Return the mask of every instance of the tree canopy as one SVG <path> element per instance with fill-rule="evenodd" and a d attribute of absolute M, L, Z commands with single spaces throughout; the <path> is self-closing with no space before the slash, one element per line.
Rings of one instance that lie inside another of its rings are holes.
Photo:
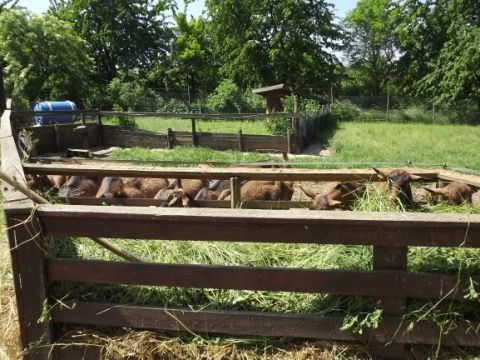
<path fill-rule="evenodd" d="M 90 59 L 87 54 L 85 41 L 74 31 L 71 23 L 59 19 L 52 15 L 40 17 L 23 10 L 13 10 L 0 13 L 0 55 L 5 64 L 5 86 L 18 105 L 24 100 L 31 102 L 43 98 L 55 99 L 60 98 L 67 98 L 82 104 L 82 97 L 86 95 L 88 78 L 91 67 Z"/>
<path fill-rule="evenodd" d="M 247 95 L 252 87 L 285 83 L 298 94 L 327 95 L 332 90 L 341 95 L 385 96 L 388 91 L 398 95 L 430 97 L 445 103 L 471 98 L 480 104 L 479 46 L 480 42 L 480 8 L 475 0 L 359 0 L 354 8 L 342 19 L 335 18 L 333 5 L 324 0 L 207 0 L 205 12 L 197 17 L 187 16 L 189 0 L 185 1 L 185 8 L 178 10 L 174 0 L 50 0 L 50 10 L 44 15 L 34 15 L 18 7 L 17 0 L 2 0 L 0 7 L 0 84 L 4 74 L 7 94 L 26 104 L 43 98 L 53 99 L 68 98 L 90 107 L 111 108 L 188 108 L 194 103 L 199 106 L 207 104 L 207 97 L 220 108 L 232 100 L 237 109 L 245 108 L 250 99 Z M 171 106 L 174 97 L 182 98 L 182 104 Z M 0 85 L 0 104 L 4 97 Z"/>

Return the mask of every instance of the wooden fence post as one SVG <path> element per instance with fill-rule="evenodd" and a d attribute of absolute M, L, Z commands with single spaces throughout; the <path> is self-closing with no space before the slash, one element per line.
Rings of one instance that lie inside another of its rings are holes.
<path fill-rule="evenodd" d="M 229 179 L 231 180 L 230 181 L 231 197 L 230 195 L 231 203 L 231 208 L 236 208 L 240 205 L 241 199 L 241 179 L 238 177 L 233 177 Z"/>
<path fill-rule="evenodd" d="M 407 257 L 408 247 L 373 246 L 373 270 L 394 270 L 407 271 Z M 404 315 L 406 308 L 406 299 L 399 297 L 383 297 L 378 299 L 378 305 L 383 311 L 383 316 L 400 316 Z M 387 346 L 385 343 L 377 342 L 374 345 L 374 351 L 376 356 L 387 359 L 404 359 L 406 354 L 405 345 L 395 343 Z"/>
<path fill-rule="evenodd" d="M 239 151 L 242 152 L 244 151 L 243 136 L 242 130 L 240 128 L 238 132 L 238 137 Z"/>
<path fill-rule="evenodd" d="M 195 147 L 197 146 L 197 141 L 196 128 L 196 124 L 195 119 L 191 119 L 192 135 L 192 146 Z"/>
<path fill-rule="evenodd" d="M 31 209 L 23 210 L 5 208 L 5 212 L 12 263 L 12 267 L 16 296 L 22 348 L 27 351 L 23 358 L 28 360 L 47 359 L 54 359 L 54 353 L 49 354 L 50 348 L 44 345 L 53 343 L 54 339 L 53 334 L 52 321 L 48 317 L 42 318 L 47 298 L 47 284 L 44 251 L 44 241 L 36 217 L 32 218 Z M 40 344 L 42 348 L 37 348 Z"/>
<path fill-rule="evenodd" d="M 174 134 L 171 128 L 168 128 L 167 131 L 167 145 L 168 149 L 172 149 L 174 146 Z"/>
<path fill-rule="evenodd" d="M 86 124 L 86 121 L 85 112 L 86 111 L 82 110 L 81 115 L 81 121 L 83 126 L 87 125 Z"/>
<path fill-rule="evenodd" d="M 287 133 L 286 137 L 287 143 L 287 150 L 286 148 L 287 153 L 291 154 L 292 152 L 292 148 L 291 133 L 290 129 L 287 129 Z"/>

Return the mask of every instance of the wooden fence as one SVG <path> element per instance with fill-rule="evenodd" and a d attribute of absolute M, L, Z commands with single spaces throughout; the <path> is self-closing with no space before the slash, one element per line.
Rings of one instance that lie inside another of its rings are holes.
<path fill-rule="evenodd" d="M 308 145 L 312 135 L 322 122 L 326 121 L 327 113 L 321 113 L 309 117 L 294 113 L 258 114 L 181 114 L 159 113 L 134 113 L 78 110 L 72 111 L 38 112 L 24 112 L 18 111 L 13 114 L 20 119 L 24 119 L 20 124 L 26 124 L 25 119 L 30 119 L 33 115 L 48 115 L 54 113 L 58 115 L 70 114 L 78 116 L 86 128 L 79 128 L 77 124 L 48 125 L 40 127 L 27 127 L 39 140 L 38 153 L 45 153 L 62 151 L 66 150 L 66 144 L 80 148 L 85 148 L 99 146 L 110 146 L 129 147 L 140 146 L 150 148 L 170 148 L 183 145 L 210 147 L 219 150 L 226 150 L 231 149 L 243 151 L 251 151 L 264 150 L 294 153 L 300 153 L 304 146 Z M 221 119 L 234 120 L 252 120 L 265 118 L 277 118 L 292 122 L 293 130 L 282 136 L 243 134 L 241 130 L 236 133 L 220 133 L 200 132 L 196 131 L 196 120 L 217 120 Z M 170 129 L 164 134 L 141 130 L 129 130 L 121 127 L 102 124 L 102 117 L 121 116 L 140 117 L 145 116 L 156 117 L 155 121 L 167 121 L 172 118 L 191 120 L 191 131 L 175 131 Z M 86 118 L 94 119 L 97 123 L 87 123 Z"/>
<path fill-rule="evenodd" d="M 187 330 L 201 333 L 323 339 L 329 341 L 350 341 L 370 344 L 376 355 L 392 358 L 405 358 L 408 344 L 437 344 L 442 329 L 430 321 L 421 321 L 411 328 L 402 320 L 408 299 L 451 299 L 462 300 L 464 285 L 457 276 L 438 273 L 415 273 L 407 271 L 407 253 L 410 246 L 480 248 L 480 215 L 443 214 L 286 211 L 231 209 L 202 209 L 89 206 L 85 205 L 43 205 L 35 207 L 31 201 L 4 184 L 4 203 L 20 326 L 22 346 L 28 349 L 24 359 L 46 359 L 99 358 L 98 348 L 49 347 L 62 335 L 57 324 L 69 324 L 177 331 Z M 372 271 L 325 270 L 179 264 L 133 263 L 47 257 L 43 251 L 45 239 L 80 236 L 137 239 L 153 241 L 173 240 L 271 243 L 373 245 Z M 69 308 L 56 306 L 48 317 L 42 316 L 45 304 L 49 301 L 49 285 L 60 282 L 141 285 L 337 294 L 348 296 L 368 296 L 378 299 L 377 305 L 384 310 L 380 327 L 360 334 L 340 330 L 343 317 L 305 314 L 208 310 L 198 311 L 183 309 L 108 303 L 80 302 Z M 111 165 L 73 164 L 22 164 L 15 145 L 7 109 L 1 118 L 0 135 L 2 169 L 24 183 L 24 171 L 34 174 L 83 174 L 155 177 L 210 178 L 222 179 L 240 177 L 247 179 L 318 180 L 379 179 L 370 171 L 345 172 L 284 169 L 171 169 L 125 165 L 112 170 Z M 480 336 L 466 324 L 461 324 L 443 337 L 442 343 L 447 345 L 480 347 Z M 441 178 L 437 172 L 419 171 L 422 176 Z"/>

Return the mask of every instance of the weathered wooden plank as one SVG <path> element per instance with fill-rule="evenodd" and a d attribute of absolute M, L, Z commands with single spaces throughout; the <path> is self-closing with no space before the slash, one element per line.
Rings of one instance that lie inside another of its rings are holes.
<path fill-rule="evenodd" d="M 70 309 L 57 307 L 53 310 L 52 317 L 55 322 L 66 323 L 126 327 L 145 329 L 155 329 L 173 331 L 182 331 L 239 335 L 279 337 L 306 338 L 341 341 L 360 341 L 367 342 L 372 339 L 383 341 L 396 335 L 392 341 L 400 343 L 436 344 L 440 330 L 437 325 L 425 322 L 408 331 L 400 318 L 386 318 L 375 332 L 367 331 L 362 335 L 340 330 L 343 322 L 343 318 L 311 315 L 278 314 L 255 312 L 225 311 L 200 311 L 169 309 L 154 307 L 132 306 L 113 304 L 87 303 L 78 303 Z M 465 327 L 460 326 L 444 336 L 442 343 L 447 345 L 480 346 L 480 335 L 470 332 L 466 334 Z"/>
<path fill-rule="evenodd" d="M 30 127 L 26 130 L 33 132 L 33 138 L 39 140 L 36 149 L 38 154 L 54 152 L 57 150 L 56 147 L 55 130 L 53 126 L 39 126 L 37 127 Z"/>
<path fill-rule="evenodd" d="M 233 177 L 240 177 L 246 180 L 274 180 L 315 181 L 351 181 L 358 180 L 383 181 L 371 170 L 344 170 L 321 170 L 299 169 L 276 169 L 228 168 L 178 168 L 149 166 L 119 165 L 115 168 L 109 163 L 104 165 L 97 163 L 94 164 L 72 163 L 32 164 L 25 164 L 24 169 L 26 173 L 46 175 L 48 174 L 69 175 L 103 176 L 146 177 L 180 178 L 199 179 L 212 179 L 227 180 Z M 437 176 L 436 172 L 428 170 L 412 169 L 411 172 L 416 175 L 436 180 Z"/>
<path fill-rule="evenodd" d="M 260 113 L 169 113 L 147 112 L 124 112 L 102 111 L 100 113 L 102 117 L 115 116 L 151 117 L 157 118 L 156 121 L 167 121 L 172 118 L 189 119 L 219 120 L 232 119 L 230 120 L 239 119 L 252 119 L 279 118 L 290 118 L 295 116 L 299 116 L 299 114 L 291 113 L 274 113 L 270 114 Z"/>
<path fill-rule="evenodd" d="M 398 213 L 338 212 L 298 210 L 294 213 L 290 211 L 270 210 L 191 208 L 177 208 L 103 207 L 68 205 L 40 205 L 37 211 L 52 236 L 90 236 L 150 239 L 192 240 L 305 243 L 343 244 L 394 246 L 451 246 L 480 247 L 480 215 L 455 214 Z"/>
<path fill-rule="evenodd" d="M 477 188 L 480 188 L 480 177 L 478 176 L 466 174 L 445 170 L 439 170 L 439 174 L 438 176 L 439 180 L 445 180 L 454 182 L 458 182 L 465 183 L 469 185 L 471 185 Z"/>
<path fill-rule="evenodd" d="M 122 129 L 118 127 L 102 125 L 103 137 L 104 145 L 108 146 L 131 147 L 140 146 L 150 148 L 162 148 L 168 146 L 167 139 L 167 135 L 144 131 Z"/>
<path fill-rule="evenodd" d="M 401 274 L 406 274 L 407 268 L 407 259 L 408 247 L 373 246 L 373 266 L 374 270 L 388 270 L 393 271 L 397 270 Z M 383 314 L 387 316 L 404 316 L 406 309 L 406 297 L 405 293 L 396 295 L 393 291 L 390 295 L 378 298 L 377 307 L 383 310 Z M 386 344 L 381 342 L 374 345 L 376 355 L 386 359 L 404 359 L 406 352 L 404 344 Z M 452 278 L 453 282 L 449 284 L 449 292 L 456 287 L 456 280 Z M 415 286 L 412 282 L 411 286 Z"/>
<path fill-rule="evenodd" d="M 81 197 L 71 197 L 69 198 L 60 198 L 61 201 L 72 205 L 107 205 L 130 206 L 158 206 L 158 207 L 166 205 L 166 201 L 147 198 L 103 198 Z M 308 208 L 309 202 L 305 201 L 240 201 L 238 208 L 259 209 L 275 209 Z M 191 205 L 193 207 L 231 208 L 230 201 L 226 200 L 194 200 Z"/>
<path fill-rule="evenodd" d="M 11 114 L 11 110 L 6 110 L 5 109 L 0 119 L 0 140 L 1 162 L 1 168 L 6 174 L 20 182 L 25 184 L 25 175 L 23 169 L 21 160 L 17 149 L 16 142 L 13 132 L 10 118 Z M 22 201 L 27 200 L 26 196 L 19 192 L 9 185 L 2 181 L 3 197 L 4 202 L 17 201 Z M 11 100 L 7 99 L 7 109 L 11 108 Z"/>
<path fill-rule="evenodd" d="M 40 228 L 36 222 L 36 218 L 32 219 L 30 211 L 23 214 L 16 212 L 12 214 L 6 209 L 6 220 L 12 265 L 12 270 L 15 288 L 22 346 L 25 349 L 33 347 L 29 353 L 25 355 L 24 359 L 48 359 L 48 349 L 36 348 L 34 346 L 51 343 L 53 339 L 52 323 L 49 318 L 41 319 L 47 296 L 47 283 L 43 250 L 44 240 L 40 232 Z"/>
<path fill-rule="evenodd" d="M 351 295 L 420 298 L 430 299 L 443 297 L 457 285 L 457 277 L 439 274 L 409 273 L 394 271 L 348 271 L 301 269 L 256 268 L 246 267 L 165 264 L 91 261 L 72 259 L 61 259 L 51 258 L 47 260 L 48 278 L 51 281 L 105 284 L 120 284 L 228 289 L 268 291 L 281 291 Z M 448 298 L 463 298 L 462 290 L 455 294 L 451 294 Z"/>

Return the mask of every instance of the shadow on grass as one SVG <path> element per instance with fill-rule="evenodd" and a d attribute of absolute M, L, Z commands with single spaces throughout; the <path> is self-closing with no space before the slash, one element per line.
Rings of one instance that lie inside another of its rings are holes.
<path fill-rule="evenodd" d="M 326 147 L 329 143 L 332 138 L 339 127 L 338 122 L 334 116 L 330 114 L 326 117 L 324 121 L 321 122 L 319 127 L 315 135 L 314 142 L 321 145 L 322 147 Z"/>

